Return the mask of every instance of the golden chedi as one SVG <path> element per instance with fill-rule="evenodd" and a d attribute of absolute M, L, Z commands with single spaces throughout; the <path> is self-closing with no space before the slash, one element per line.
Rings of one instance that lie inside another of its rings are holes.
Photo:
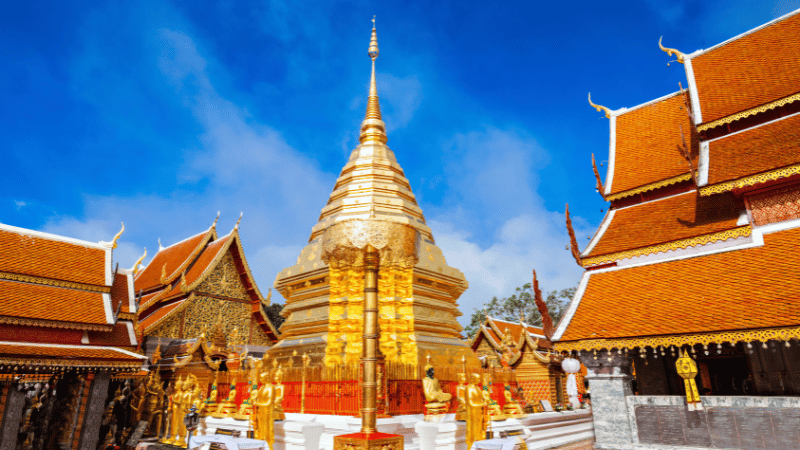
<path fill-rule="evenodd" d="M 448 265 L 427 224 L 409 183 L 393 152 L 388 146 L 385 125 L 382 120 L 375 77 L 375 59 L 378 55 L 377 37 L 374 27 L 369 52 L 373 62 L 366 115 L 361 126 L 358 145 L 343 168 L 326 205 L 295 265 L 284 269 L 276 276 L 275 287 L 286 300 L 282 313 L 287 319 L 281 328 L 282 340 L 268 351 L 271 357 L 282 359 L 295 358 L 294 364 L 302 363 L 292 352 L 307 353 L 314 365 L 323 364 L 328 368 L 344 365 L 357 365 L 362 352 L 362 338 L 364 327 L 364 252 L 369 245 L 379 252 L 378 293 L 379 350 L 387 363 L 401 363 L 419 366 L 424 364 L 423 354 L 430 353 L 436 366 L 452 364 L 465 355 L 470 368 L 479 368 L 479 360 L 461 339 L 461 328 L 456 319 L 460 314 L 456 302 L 468 285 L 461 271 Z"/>
<path fill-rule="evenodd" d="M 471 384 L 467 385 L 466 393 L 467 427 L 466 444 L 468 450 L 472 448 L 473 442 L 486 439 L 486 423 L 485 416 L 487 403 L 480 384 L 481 382 L 480 375 L 476 373 L 471 375 Z"/>

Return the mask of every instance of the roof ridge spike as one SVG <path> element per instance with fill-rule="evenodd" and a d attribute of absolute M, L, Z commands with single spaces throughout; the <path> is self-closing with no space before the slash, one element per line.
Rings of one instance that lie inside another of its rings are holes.
<path fill-rule="evenodd" d="M 599 105 L 592 102 L 591 97 L 591 93 L 588 93 L 588 100 L 589 104 L 593 107 L 599 112 L 604 112 L 607 119 L 611 118 L 612 111 L 608 108 L 604 106 Z"/>
<path fill-rule="evenodd" d="M 371 141 L 376 141 L 385 144 L 388 139 L 386 134 L 385 125 L 382 119 L 376 85 L 375 66 L 375 60 L 379 55 L 379 51 L 375 23 L 375 17 L 372 18 L 373 25 L 368 53 L 372 61 L 372 68 L 367 108 L 364 121 L 362 123 L 360 131 L 359 142 L 363 143 Z"/>
<path fill-rule="evenodd" d="M 677 61 L 683 65 L 685 61 L 685 54 L 675 49 L 671 48 L 667 48 L 662 45 L 663 36 L 660 36 L 658 45 L 660 49 L 665 52 L 670 56 L 675 56 Z M 672 61 L 671 61 L 667 63 L 668 67 Z"/>

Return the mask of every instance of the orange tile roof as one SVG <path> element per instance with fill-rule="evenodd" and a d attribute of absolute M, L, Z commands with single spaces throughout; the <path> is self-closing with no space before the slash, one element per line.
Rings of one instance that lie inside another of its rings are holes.
<path fill-rule="evenodd" d="M 105 285 L 105 250 L 66 242 L 48 239 L 40 236 L 26 235 L 6 230 L 0 230 L 0 271 L 95 285 Z"/>
<path fill-rule="evenodd" d="M 706 123 L 789 96 L 800 91 L 800 43 L 797 38 L 800 34 L 800 14 L 796 14 L 769 26 L 751 33 L 691 59 L 702 116 L 702 122 Z"/>
<path fill-rule="evenodd" d="M 750 129 L 709 142 L 709 159 L 708 185 L 724 182 L 775 169 L 800 163 L 800 115 L 796 115 L 787 118 Z"/>
<path fill-rule="evenodd" d="M 131 343 L 127 324 L 131 322 L 119 321 L 113 328 L 111 331 L 88 331 L 89 345 L 110 346 L 127 347 L 129 351 L 133 346 Z"/>
<path fill-rule="evenodd" d="M 685 108 L 683 94 L 679 92 L 667 98 L 616 116 L 616 137 L 614 171 L 611 188 L 612 195 L 617 193 L 689 173 L 690 169 L 679 148 L 682 144 L 681 125 L 687 142 L 691 149 L 697 148 L 697 137 Z M 696 168 L 696 150 L 693 163 Z"/>
<path fill-rule="evenodd" d="M 115 313 L 120 302 L 122 302 L 120 312 L 124 313 L 128 313 L 130 312 L 128 280 L 127 275 L 122 273 L 118 273 L 114 275 L 114 280 L 111 289 L 112 309 Z"/>
<path fill-rule="evenodd" d="M 162 285 L 161 279 L 162 269 L 166 263 L 166 274 L 168 277 L 172 275 L 184 265 L 188 265 L 191 261 L 186 262 L 195 252 L 199 252 L 207 237 L 213 230 L 209 230 L 166 248 L 158 252 L 150 263 L 141 271 L 137 275 L 135 279 L 135 289 L 137 293 L 140 290 L 148 290 L 154 287 Z"/>
<path fill-rule="evenodd" d="M 200 279 L 203 274 L 223 251 L 227 249 L 226 244 L 230 238 L 230 236 L 226 236 L 216 240 L 208 245 L 194 263 L 186 275 L 186 279 L 187 285 L 191 285 Z"/>
<path fill-rule="evenodd" d="M 107 324 L 102 294 L 98 292 L 93 292 L 16 282 L 4 280 L 0 280 L 0 316 L 9 316 L 34 319 L 95 324 Z"/>
<path fill-rule="evenodd" d="M 610 224 L 590 253 L 587 257 L 608 254 L 718 232 L 735 228 L 740 212 L 745 207 L 727 193 L 708 197 L 700 197 L 693 191 L 616 210 Z"/>
<path fill-rule="evenodd" d="M 796 326 L 800 323 L 800 281 L 795 274 L 800 262 L 800 254 L 797 250 L 800 239 L 800 228 L 764 235 L 765 246 L 591 274 L 576 311 L 559 341 L 572 341 L 588 339 L 635 337 Z"/>
<path fill-rule="evenodd" d="M 142 320 L 139 321 L 139 329 L 143 332 L 156 323 L 156 322 L 165 317 L 181 305 L 184 304 L 187 300 L 182 300 L 161 307 L 151 314 Z"/>
<path fill-rule="evenodd" d="M 144 358 L 139 358 L 114 349 L 94 348 L 91 346 L 65 346 L 56 344 L 48 345 L 20 345 L 6 342 L 0 344 L 0 354 L 4 358 L 16 356 L 19 357 L 31 357 L 65 359 L 119 360 L 124 361 L 140 361 Z"/>

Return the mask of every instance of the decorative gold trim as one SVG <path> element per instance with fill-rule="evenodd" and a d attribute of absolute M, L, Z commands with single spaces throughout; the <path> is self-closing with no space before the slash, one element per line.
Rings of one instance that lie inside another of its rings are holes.
<path fill-rule="evenodd" d="M 679 346 L 700 344 L 705 345 L 713 343 L 718 344 L 725 343 L 750 342 L 754 341 L 765 342 L 769 340 L 787 341 L 791 339 L 800 339 L 800 327 L 731 331 L 664 336 L 656 336 L 629 338 L 599 339 L 564 342 L 556 342 L 555 347 L 558 352 L 578 350 L 586 351 L 597 350 L 630 349 L 637 347 Z"/>
<path fill-rule="evenodd" d="M 72 282 L 53 279 L 7 272 L 0 272 L 0 279 L 51 286 L 56 287 L 73 289 L 94 292 L 109 293 L 111 292 L 111 288 L 107 286 L 100 286 L 82 283 Z"/>
<path fill-rule="evenodd" d="M 724 231 L 666 243 L 630 250 L 592 257 L 583 259 L 584 267 L 589 266 L 613 262 L 628 258 L 664 252 L 707 244 L 709 243 L 747 236 L 751 236 L 752 228 L 748 225 Z"/>
<path fill-rule="evenodd" d="M 588 100 L 589 104 L 599 112 L 604 112 L 606 118 L 610 118 L 611 117 L 611 113 L 610 109 L 604 106 L 593 103 L 591 99 L 591 95 L 592 94 L 588 93 Z"/>
<path fill-rule="evenodd" d="M 700 188 L 700 196 L 707 196 L 718 193 L 730 191 L 735 189 L 776 180 L 778 179 L 800 174 L 800 164 L 790 166 L 743 178 Z"/>
<path fill-rule="evenodd" d="M 5 365 L 45 366 L 70 367 L 87 366 L 91 367 L 120 368 L 134 368 L 142 366 L 143 361 L 120 362 L 85 360 L 59 359 L 45 359 L 33 358 L 29 359 L 21 358 L 6 358 L 0 357 L 0 364 Z"/>
<path fill-rule="evenodd" d="M 605 201 L 613 201 L 648 191 L 654 190 L 666 186 L 692 179 L 692 173 L 687 173 L 680 175 L 632 189 L 609 195 L 605 197 Z"/>
<path fill-rule="evenodd" d="M 671 48 L 667 48 L 662 45 L 663 36 L 660 36 L 658 45 L 660 49 L 665 52 L 670 56 L 674 56 L 677 58 L 677 62 L 684 64 L 685 60 L 685 54 L 675 49 Z M 669 63 L 666 64 L 669 66 Z"/>
<path fill-rule="evenodd" d="M 800 100 L 800 93 L 797 93 L 772 102 L 737 113 L 714 121 L 699 125 L 696 130 L 699 132 L 704 131 L 724 124 L 728 124 L 734 121 L 741 119 L 779 107 Z"/>
<path fill-rule="evenodd" d="M 16 317 L 0 316 L 0 323 L 22 326 L 34 326 L 52 328 L 74 329 L 105 332 L 113 330 L 113 325 L 101 325 L 72 322 L 62 322 L 39 319 L 29 319 Z"/>

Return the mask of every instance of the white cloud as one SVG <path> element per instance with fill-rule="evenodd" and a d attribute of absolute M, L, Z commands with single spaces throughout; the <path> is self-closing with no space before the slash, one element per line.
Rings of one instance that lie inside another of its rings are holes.
<path fill-rule="evenodd" d="M 23 201 L 14 200 L 15 205 L 17 210 L 19 210 L 24 207 L 27 206 L 27 203 Z"/>

